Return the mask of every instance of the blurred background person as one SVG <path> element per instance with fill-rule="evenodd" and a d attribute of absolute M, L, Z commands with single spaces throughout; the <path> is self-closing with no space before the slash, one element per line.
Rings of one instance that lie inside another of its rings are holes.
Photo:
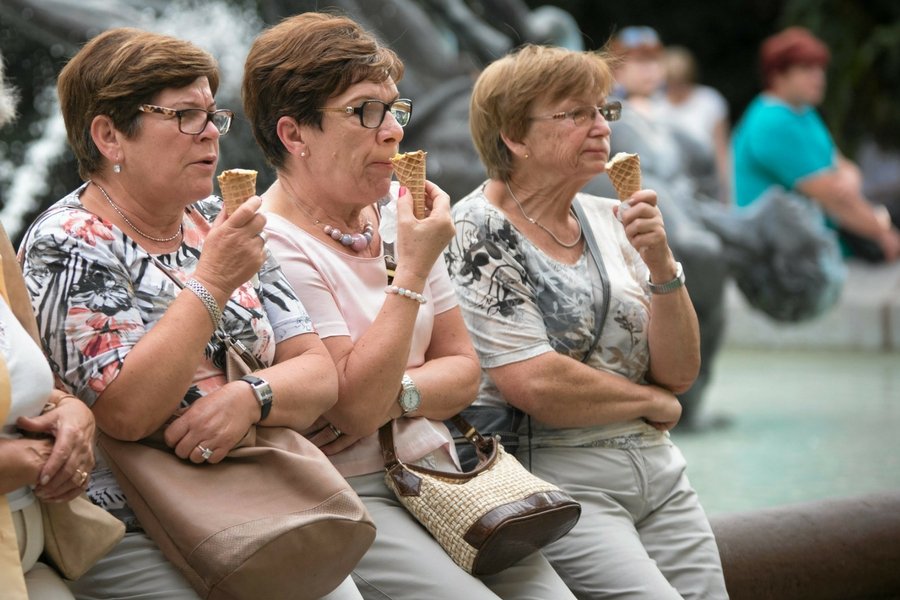
<path fill-rule="evenodd" d="M 816 108 L 823 100 L 826 88 L 826 69 L 832 55 L 826 45 L 806 28 L 790 27 L 762 41 L 759 54 L 764 90 L 750 104 L 736 126 L 733 135 L 734 198 L 738 206 L 749 206 L 774 186 L 797 192 L 818 204 L 838 229 L 848 254 L 874 262 L 892 261 L 900 257 L 900 235 L 896 223 L 900 215 L 891 215 L 884 206 L 871 203 L 863 194 L 863 182 L 858 166 L 842 155 Z"/>
<path fill-rule="evenodd" d="M 701 155 L 687 149 L 692 144 L 663 113 L 655 99 L 664 83 L 663 46 L 656 30 L 645 26 L 623 27 L 609 42 L 615 83 L 612 94 L 623 101 L 621 118 L 611 124 L 611 156 L 619 152 L 639 153 L 644 187 L 657 190 L 660 210 L 665 218 L 669 243 L 676 258 L 682 263 L 700 325 L 702 361 L 700 374 L 691 388 L 679 395 L 683 408 L 680 430 L 698 430 L 725 425 L 729 421 L 723 416 L 701 406 L 713 373 L 714 365 L 724 334 L 724 289 L 729 267 L 723 259 L 722 241 L 695 216 L 694 204 L 709 200 L 702 195 L 690 165 L 689 157 Z M 594 179 L 588 192 L 615 197 L 606 177 Z"/>
<path fill-rule="evenodd" d="M 232 112 L 215 104 L 220 71 L 212 56 L 193 44 L 168 36 L 132 28 L 115 28 L 96 36 L 66 64 L 58 79 L 58 92 L 69 141 L 85 182 L 38 217 L 26 235 L 19 253 L 44 345 L 57 377 L 91 408 L 100 429 L 112 438 L 134 442 L 162 429 L 165 441 L 180 458 L 197 463 L 221 461 L 254 424 L 305 429 L 336 401 L 337 382 L 334 367 L 305 310 L 264 245 L 261 200 L 254 196 L 226 218 L 218 198 L 211 196 L 221 137 L 231 128 Z M 125 538 L 71 588 L 79 598 L 197 599 L 197 593 L 142 529 L 110 469 L 100 459 L 87 492 L 92 500 L 126 522 Z M 249 378 L 226 381 L 224 344 L 212 334 L 218 328 L 240 341 L 264 366 Z M 303 570 L 297 570 L 297 585 L 303 585 Z"/>
<path fill-rule="evenodd" d="M 482 408 L 515 407 L 530 416 L 518 431 L 522 440 L 517 456 L 539 476 L 559 484 L 583 505 L 582 518 L 567 535 L 542 550 L 578 598 L 727 598 L 717 546 L 705 513 L 685 473 L 685 460 L 668 435 L 683 412 L 675 394 L 688 390 L 700 369 L 700 338 L 697 320 L 684 280 L 684 275 L 669 246 L 655 191 L 640 189 L 624 202 L 579 193 L 589 180 L 604 172 L 610 153 L 610 122 L 619 119 L 619 103 L 607 97 L 613 83 L 611 70 L 601 55 L 549 47 L 528 46 L 489 65 L 477 79 L 471 103 L 471 133 L 490 178 L 452 208 L 456 234 L 445 255 L 467 324 L 482 364 L 482 379 L 478 400 L 465 414 L 478 426 Z"/>
<path fill-rule="evenodd" d="M 723 95 L 713 87 L 699 83 L 699 68 L 694 54 L 685 46 L 666 46 L 663 55 L 664 79 L 663 91 L 654 97 L 659 105 L 661 117 L 676 127 L 696 144 L 694 148 L 701 154 L 694 163 L 698 168 L 694 175 L 698 180 L 698 191 L 727 202 L 731 188 L 730 177 L 731 164 L 729 159 L 730 129 L 728 105 Z"/>
<path fill-rule="evenodd" d="M 364 598 L 418 600 L 422 598 L 512 599 L 573 598 L 563 582 L 539 552 L 496 574 L 478 578 L 463 571 L 404 507 L 385 483 L 384 460 L 378 438 L 378 428 L 390 423 L 400 460 L 444 471 L 460 470 L 451 435 L 443 422 L 474 401 L 480 370 L 441 254 L 453 233 L 447 193 L 427 182 L 426 217 L 414 218 L 410 193 L 391 186 L 393 168 L 390 159 L 398 152 L 406 126 L 415 113 L 413 101 L 401 98 L 396 85 L 404 73 L 404 63 L 353 20 L 320 13 L 304 13 L 286 19 L 260 34 L 247 56 L 242 99 L 258 143 L 279 177 L 263 194 L 269 244 L 311 315 L 338 370 L 339 401 L 325 416 L 320 432 L 311 435 L 364 501 L 377 527 L 376 540 L 355 569 L 353 577 Z M 393 244 L 396 269 L 392 281 L 387 274 L 383 241 Z"/>

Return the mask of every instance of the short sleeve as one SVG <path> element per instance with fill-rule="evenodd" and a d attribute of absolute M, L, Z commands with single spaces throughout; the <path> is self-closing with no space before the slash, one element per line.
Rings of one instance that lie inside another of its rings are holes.
<path fill-rule="evenodd" d="M 20 254 L 26 283 L 39 324 L 41 339 L 54 371 L 73 392 L 91 405 L 119 373 L 126 355 L 145 333 L 138 303 L 154 303 L 153 293 L 139 292 L 133 287 L 131 274 L 113 252 L 111 243 L 116 236 L 109 226 L 93 215 L 81 210 L 64 210 L 44 219 L 28 236 Z"/>
<path fill-rule="evenodd" d="M 542 315 L 530 282 L 524 256 L 519 249 L 519 239 L 510 224 L 485 206 L 477 196 L 460 202 L 452 209 L 457 233 L 445 253 L 450 278 L 455 286 L 457 297 L 474 345 L 484 368 L 493 368 L 528 359 L 554 350 L 550 343 Z"/>
<path fill-rule="evenodd" d="M 765 169 L 771 178 L 786 189 L 793 189 L 798 181 L 834 167 L 835 163 L 835 148 L 830 135 L 819 117 L 812 111 L 800 115 L 787 106 L 775 105 L 767 108 L 759 117 L 755 127 L 749 128 L 746 134 L 747 151 L 754 161 Z"/>
<path fill-rule="evenodd" d="M 277 343 L 298 335 L 315 332 L 312 321 L 306 309 L 286 277 L 281 267 L 267 247 L 266 252 L 267 256 L 263 266 L 259 272 L 260 284 L 260 290 L 259 294 L 263 309 L 273 330 L 275 341 Z"/>

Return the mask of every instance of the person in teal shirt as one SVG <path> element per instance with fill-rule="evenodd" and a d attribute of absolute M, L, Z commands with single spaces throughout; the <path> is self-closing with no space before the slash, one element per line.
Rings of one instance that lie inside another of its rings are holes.
<path fill-rule="evenodd" d="M 825 44 L 804 28 L 791 27 L 766 39 L 761 46 L 760 59 L 765 89 L 748 107 L 735 129 L 732 140 L 732 157 L 734 172 L 734 196 L 737 206 L 749 206 L 773 186 L 800 193 L 820 205 L 829 219 L 841 232 L 843 240 L 852 253 L 874 260 L 894 260 L 900 257 L 900 234 L 885 207 L 873 205 L 862 195 L 862 180 L 858 167 L 839 153 L 826 126 L 814 107 L 823 100 L 826 82 L 825 69 L 831 56 Z"/>

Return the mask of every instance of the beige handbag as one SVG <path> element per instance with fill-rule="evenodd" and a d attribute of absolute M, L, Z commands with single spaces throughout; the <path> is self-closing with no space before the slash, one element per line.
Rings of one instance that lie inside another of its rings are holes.
<path fill-rule="evenodd" d="M 121 521 L 100 507 L 95 505 L 85 496 L 80 496 L 68 502 L 58 503 L 41 503 L 41 508 L 44 537 L 44 556 L 60 573 L 65 579 L 76 580 L 105 555 L 125 536 L 125 526 Z"/>
<path fill-rule="evenodd" d="M 473 471 L 463 473 L 438 471 L 401 462 L 396 454 L 393 439 L 393 421 L 379 428 L 379 436 L 386 468 L 385 480 L 399 500 L 442 546 L 456 564 L 477 577 L 499 572 L 566 534 L 579 521 L 581 505 L 556 486 L 537 477 L 524 468 L 516 458 L 506 453 L 497 438 L 484 438 L 459 415 L 451 419 L 474 447 L 481 461 Z"/>

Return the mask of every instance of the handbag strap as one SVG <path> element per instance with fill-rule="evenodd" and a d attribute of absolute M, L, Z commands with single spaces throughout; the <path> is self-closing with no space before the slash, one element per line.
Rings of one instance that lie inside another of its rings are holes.
<path fill-rule="evenodd" d="M 493 441 L 485 437 L 459 413 L 449 419 L 474 447 L 479 455 L 485 456 L 490 454 L 493 448 Z M 379 428 L 379 442 L 381 446 L 385 468 L 389 470 L 401 462 L 397 456 L 394 442 L 393 425 L 394 420 L 390 420 Z"/>
<path fill-rule="evenodd" d="M 596 348 L 599 343 L 608 313 L 611 294 L 609 280 L 600 250 L 586 214 L 577 197 L 573 202 L 572 207 L 580 223 L 592 259 L 597 269 L 601 285 L 601 303 L 595 319 L 594 330 L 594 340 L 581 362 L 586 362 Z"/>

